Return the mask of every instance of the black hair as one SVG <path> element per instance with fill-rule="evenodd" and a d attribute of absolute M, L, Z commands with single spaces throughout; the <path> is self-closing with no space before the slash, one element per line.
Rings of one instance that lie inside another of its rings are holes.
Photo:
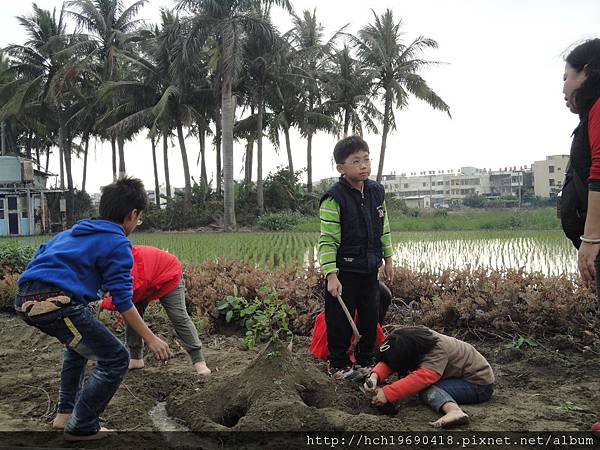
<path fill-rule="evenodd" d="M 398 372 L 399 376 L 405 376 L 408 372 L 416 370 L 426 354 L 431 351 L 436 344 L 438 340 L 428 328 L 420 326 L 413 327 L 404 327 L 394 330 L 381 345 L 376 353 L 376 358 L 378 362 L 382 362 L 389 366 L 394 372 Z"/>
<path fill-rule="evenodd" d="M 350 155 L 359 151 L 364 151 L 369 152 L 369 148 L 367 143 L 360 136 L 354 135 L 343 138 L 337 142 L 334 148 L 333 154 L 336 164 L 343 164 Z"/>
<path fill-rule="evenodd" d="M 390 290 L 383 282 L 379 281 L 379 316 L 378 314 L 379 323 L 383 325 L 385 320 L 386 315 L 392 300 L 392 294 Z"/>
<path fill-rule="evenodd" d="M 146 209 L 148 201 L 146 192 L 142 181 L 136 178 L 124 177 L 116 181 L 103 187 L 99 208 L 99 214 L 101 218 L 106 219 L 121 224 L 123 223 L 132 210 L 136 209 L 141 212 Z"/>
<path fill-rule="evenodd" d="M 575 71 L 580 72 L 585 69 L 586 78 L 578 89 L 574 93 L 574 103 L 581 118 L 586 116 L 598 98 L 600 98 L 600 39 L 597 38 L 588 40 L 578 45 L 570 51 L 565 60 Z"/>

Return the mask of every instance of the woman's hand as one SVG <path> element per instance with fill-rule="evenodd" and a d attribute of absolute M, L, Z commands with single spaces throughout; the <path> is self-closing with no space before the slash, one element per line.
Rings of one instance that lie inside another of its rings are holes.
<path fill-rule="evenodd" d="M 578 252 L 578 267 L 583 282 L 587 287 L 591 287 L 595 279 L 596 274 L 595 271 L 595 261 L 600 249 L 600 244 L 593 244 L 582 242 Z"/>
<path fill-rule="evenodd" d="M 374 394 L 376 392 L 378 381 L 378 375 L 375 373 L 371 373 L 369 377 L 363 386 L 365 392 Z"/>
<path fill-rule="evenodd" d="M 389 402 L 388 401 L 384 393 L 382 388 L 377 388 L 376 393 L 376 395 L 372 397 L 371 403 L 376 406 L 382 406 Z"/>

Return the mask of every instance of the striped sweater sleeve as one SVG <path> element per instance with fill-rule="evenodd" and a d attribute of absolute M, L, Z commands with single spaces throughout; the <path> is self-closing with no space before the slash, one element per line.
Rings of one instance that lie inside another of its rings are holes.
<path fill-rule="evenodd" d="M 324 276 L 337 271 L 336 261 L 337 251 L 341 241 L 341 234 L 340 211 L 339 204 L 332 198 L 327 198 L 321 203 L 319 212 L 320 222 L 320 235 L 318 247 L 319 261 Z"/>
<path fill-rule="evenodd" d="M 384 217 L 383 230 L 381 238 L 382 247 L 383 251 L 383 258 L 389 257 L 393 255 L 393 251 L 391 237 L 389 218 L 386 205 L 384 200 L 383 206 L 384 208 Z"/>

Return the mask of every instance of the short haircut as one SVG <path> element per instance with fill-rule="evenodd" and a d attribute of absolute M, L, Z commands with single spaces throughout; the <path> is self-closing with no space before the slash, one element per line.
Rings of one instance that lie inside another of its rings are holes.
<path fill-rule="evenodd" d="M 376 353 L 376 358 L 378 362 L 383 362 L 402 377 L 412 371 L 416 370 L 421 362 L 424 356 L 431 351 L 436 344 L 438 340 L 428 328 L 420 326 L 406 327 L 399 328 L 393 331 L 380 346 Z"/>
<path fill-rule="evenodd" d="M 136 178 L 124 177 L 102 188 L 102 193 L 99 208 L 99 214 L 101 218 L 121 224 L 123 223 L 132 210 L 136 209 L 141 212 L 146 209 L 148 201 L 146 192 L 142 181 Z"/>
<path fill-rule="evenodd" d="M 364 151 L 369 152 L 369 148 L 367 143 L 359 136 L 353 135 L 342 139 L 335 145 L 333 154 L 336 164 L 343 164 L 350 155 L 359 151 Z"/>

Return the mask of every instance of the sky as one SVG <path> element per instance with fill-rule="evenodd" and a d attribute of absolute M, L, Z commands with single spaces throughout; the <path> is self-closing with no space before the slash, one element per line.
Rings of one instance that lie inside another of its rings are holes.
<path fill-rule="evenodd" d="M 577 116 L 567 110 L 562 92 L 565 51 L 575 43 L 588 38 L 600 37 L 600 2 L 596 0 L 413 0 L 409 1 L 365 0 L 290 0 L 296 12 L 316 9 L 317 17 L 324 27 L 327 40 L 338 29 L 348 24 L 347 32 L 355 33 L 374 18 L 371 9 L 380 14 L 390 7 L 396 19 L 402 19 L 406 41 L 410 41 L 420 35 L 435 39 L 440 47 L 426 51 L 424 59 L 441 62 L 420 72 L 431 88 L 449 105 L 452 118 L 413 98 L 406 109 L 395 113 L 397 128 L 388 136 L 384 172 L 398 174 L 434 170 L 456 170 L 464 166 L 494 169 L 527 166 L 552 154 L 569 154 L 571 133 L 577 124 Z M 141 178 L 150 190 L 154 185 L 150 142 L 142 135 L 125 145 L 127 174 Z M 112 181 L 110 143 L 90 143 L 87 191 L 93 193 Z M 0 46 L 25 42 L 26 38 L 14 16 L 31 14 L 31 2 L 4 1 L 0 21 Z M 313 181 L 336 175 L 331 153 L 338 137 L 322 133 L 313 138 Z M 267 140 L 263 147 L 264 161 L 263 174 L 288 164 L 285 149 L 275 150 Z M 170 150 L 170 178 L 172 186 L 183 186 L 183 166 L 178 146 L 175 139 Z M 138 16 L 153 23 L 158 21 L 160 7 L 173 8 L 176 3 L 171 0 L 150 0 Z M 306 141 L 293 131 L 292 142 L 295 169 L 306 168 Z M 196 164 L 199 146 L 196 140 L 189 137 L 186 141 L 192 175 L 198 179 L 200 169 Z M 245 142 L 234 142 L 234 178 L 243 178 L 243 157 Z M 372 172 L 376 173 L 381 142 L 381 135 L 365 134 L 373 159 Z M 274 8 L 272 15 L 274 23 L 283 33 L 292 27 L 289 14 Z M 60 8 L 61 0 L 36 0 L 38 6 L 45 9 Z M 208 176 L 214 176 L 215 152 L 207 151 Z M 74 161 L 75 185 L 81 186 L 82 161 Z M 58 174 L 58 159 L 51 158 L 50 170 Z M 164 171 L 159 160 L 160 180 L 164 184 Z M 238 119 L 243 110 L 237 109 Z"/>

